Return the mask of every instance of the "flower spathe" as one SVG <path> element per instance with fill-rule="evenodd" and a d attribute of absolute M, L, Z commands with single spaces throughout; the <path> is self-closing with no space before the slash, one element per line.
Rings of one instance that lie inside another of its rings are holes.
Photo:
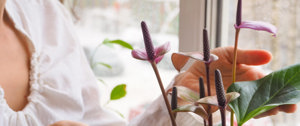
<path fill-rule="evenodd" d="M 265 31 L 270 33 L 274 35 L 272 36 L 276 36 L 277 28 L 273 25 L 269 23 L 260 21 L 242 21 L 242 22 L 239 26 L 235 24 L 236 25 L 234 25 L 236 29 L 246 28 L 260 31 Z"/>
<path fill-rule="evenodd" d="M 154 61 L 155 63 L 159 63 L 163 58 L 165 53 L 167 53 L 170 49 L 170 43 L 168 42 L 156 48 L 154 48 Z M 131 53 L 134 58 L 141 60 L 146 60 L 150 62 L 152 62 L 148 57 L 147 53 L 145 49 L 133 49 Z"/>
<path fill-rule="evenodd" d="M 173 52 L 172 57 L 175 56 L 173 57 L 178 56 L 184 56 L 181 58 L 190 58 L 200 61 L 207 63 L 212 63 L 210 62 L 216 61 L 220 58 L 219 57 L 213 54 L 210 54 L 210 56 L 207 62 L 206 60 L 205 62 L 204 58 L 204 54 L 197 52 L 190 52 L 186 53 L 182 52 L 177 52 L 179 53 L 174 53 Z M 172 63 L 174 64 L 173 60 Z"/>
<path fill-rule="evenodd" d="M 194 91 L 188 88 L 181 86 L 176 86 L 177 89 L 176 92 L 177 95 L 180 100 L 177 104 L 178 105 L 177 109 L 173 110 L 175 112 L 193 112 L 198 115 L 206 119 L 208 118 L 209 114 L 217 111 L 219 106 L 218 101 L 218 99 L 216 95 L 212 96 L 207 96 L 203 98 L 200 98 L 197 92 Z M 238 98 L 241 95 L 237 92 L 231 92 L 225 94 L 225 103 L 226 105 L 230 102 Z M 207 109 L 208 105 L 212 105 L 209 113 Z"/>
<path fill-rule="evenodd" d="M 270 33 L 273 34 L 274 38 L 276 36 L 277 28 L 273 25 L 269 23 L 260 21 L 242 21 L 242 0 L 238 0 L 237 9 L 236 18 L 236 22 L 234 26 L 237 29 L 245 28 L 261 31 L 265 31 Z"/>

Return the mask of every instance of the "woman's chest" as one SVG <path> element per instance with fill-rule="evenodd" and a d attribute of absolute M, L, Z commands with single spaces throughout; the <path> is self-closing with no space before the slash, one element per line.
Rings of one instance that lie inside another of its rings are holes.
<path fill-rule="evenodd" d="M 23 109 L 27 103 L 27 97 L 29 94 L 29 79 L 30 63 L 29 61 L 30 57 L 30 53 L 27 47 L 26 42 L 25 40 L 18 36 L 18 35 L 14 30 L 10 29 L 11 30 L 6 30 L 5 35 L 6 36 L 0 36 L 0 85 L 2 89 L 3 89 L 5 94 L 4 97 L 6 100 L 8 104 L 13 110 L 18 111 Z"/>

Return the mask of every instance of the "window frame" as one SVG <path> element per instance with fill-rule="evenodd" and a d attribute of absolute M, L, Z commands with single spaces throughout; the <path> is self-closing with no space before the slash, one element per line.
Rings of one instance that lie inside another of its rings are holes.
<path fill-rule="evenodd" d="M 202 43 L 203 39 L 202 35 L 204 26 L 204 24 L 205 0 L 180 0 L 180 4 L 179 23 L 179 51 L 183 52 L 198 51 L 202 51 Z M 212 1 L 208 0 L 207 15 L 207 27 L 211 48 L 211 49 L 222 45 L 226 45 L 228 44 L 224 41 L 227 40 L 228 32 L 227 34 L 228 27 L 226 24 L 228 21 L 228 15 L 225 11 L 228 7 L 229 0 L 219 1 Z"/>

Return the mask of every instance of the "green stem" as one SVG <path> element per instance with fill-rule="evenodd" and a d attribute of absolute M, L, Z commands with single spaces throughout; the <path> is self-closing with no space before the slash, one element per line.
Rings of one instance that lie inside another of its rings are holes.
<path fill-rule="evenodd" d="M 99 43 L 93 51 L 90 58 L 90 65 L 93 70 L 95 66 L 94 63 L 94 58 L 96 53 L 98 49 L 102 44 L 101 42 L 100 45 Z"/>
<path fill-rule="evenodd" d="M 232 70 L 232 82 L 234 83 L 236 80 L 236 73 L 237 59 L 237 52 L 238 42 L 240 29 L 236 29 L 235 38 L 234 52 L 234 56 L 232 57 L 234 57 L 232 65 L 233 65 Z M 234 112 L 235 111 L 231 110 L 231 126 L 233 126 L 234 118 Z"/>
<path fill-rule="evenodd" d="M 168 112 L 169 115 L 171 120 L 172 126 L 176 126 L 175 118 L 174 118 L 171 108 L 170 104 L 167 98 L 165 90 L 163 86 L 163 84 L 160 77 L 159 72 L 158 70 L 155 62 L 151 62 L 152 67 L 154 71 L 160 87 L 164 101 L 165 101 L 165 104 L 167 108 Z"/>

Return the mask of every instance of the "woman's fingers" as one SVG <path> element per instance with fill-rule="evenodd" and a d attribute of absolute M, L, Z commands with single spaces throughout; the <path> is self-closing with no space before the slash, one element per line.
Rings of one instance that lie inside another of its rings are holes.
<path fill-rule="evenodd" d="M 279 112 L 279 107 L 276 107 L 274 108 L 259 115 L 253 118 L 255 118 L 256 119 L 268 116 L 275 115 Z"/>
<path fill-rule="evenodd" d="M 288 105 L 282 105 L 274 108 L 255 117 L 256 119 L 259 118 L 265 117 L 268 116 L 275 115 L 280 111 L 287 113 L 294 113 L 296 111 L 297 107 L 297 105 L 295 104 L 292 104 Z"/>
<path fill-rule="evenodd" d="M 246 50 L 238 49 L 237 52 L 237 63 L 239 64 L 256 65 L 262 65 L 268 63 L 272 59 L 272 55 L 270 52 L 263 50 Z M 224 48 L 217 48 L 213 50 L 212 49 L 212 54 L 213 53 L 220 57 L 220 59 L 221 59 L 225 58 L 231 65 L 233 61 L 234 52 L 234 48 L 232 47 L 226 47 Z"/>
<path fill-rule="evenodd" d="M 270 52 L 263 50 L 238 50 L 237 59 L 237 63 L 239 64 L 256 65 L 262 65 L 270 62 L 272 58 L 272 56 Z"/>
<path fill-rule="evenodd" d="M 297 105 L 296 104 L 293 104 L 289 105 L 285 105 L 279 106 L 279 111 L 282 111 L 286 113 L 294 113 L 297 109 Z"/>

